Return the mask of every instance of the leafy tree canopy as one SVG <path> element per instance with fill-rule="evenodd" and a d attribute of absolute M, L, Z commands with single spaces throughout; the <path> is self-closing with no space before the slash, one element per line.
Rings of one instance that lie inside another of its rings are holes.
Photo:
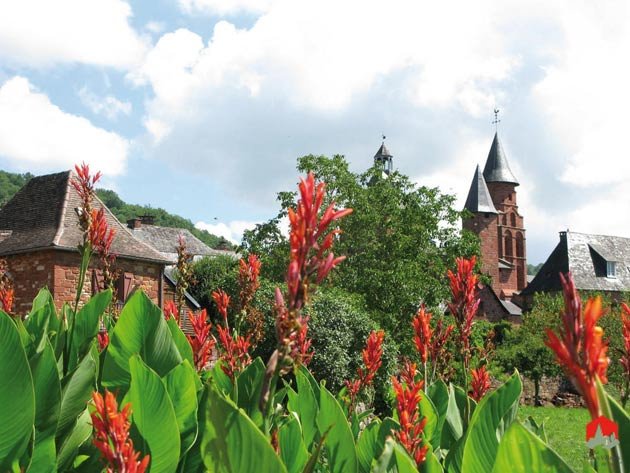
<path fill-rule="evenodd" d="M 0 208 L 13 197 L 13 195 L 31 179 L 33 175 L 29 173 L 21 174 L 11 173 L 3 171 L 0 171 Z"/>
<path fill-rule="evenodd" d="M 404 337 L 408 335 L 410 318 L 421 302 L 435 307 L 449 295 L 446 271 L 452 267 L 456 256 L 468 256 L 478 253 L 478 241 L 475 235 L 459 232 L 461 212 L 454 209 L 454 197 L 441 193 L 438 188 L 418 187 L 406 176 L 396 172 L 384 178 L 380 169 L 372 168 L 363 173 L 352 173 L 344 156 L 337 155 L 331 158 L 309 155 L 299 159 L 297 169 L 302 174 L 312 171 L 319 179 L 327 183 L 327 196 L 340 207 L 353 208 L 354 212 L 339 222 L 341 232 L 335 245 L 335 253 L 348 257 L 333 274 L 332 283 L 348 292 L 361 295 L 382 325 L 392 333 Z M 296 193 L 282 192 L 277 195 L 281 208 L 277 217 L 245 233 L 243 246 L 247 250 L 261 255 L 266 277 L 282 282 L 287 264 L 288 242 L 280 230 L 279 223 L 296 200 Z"/>

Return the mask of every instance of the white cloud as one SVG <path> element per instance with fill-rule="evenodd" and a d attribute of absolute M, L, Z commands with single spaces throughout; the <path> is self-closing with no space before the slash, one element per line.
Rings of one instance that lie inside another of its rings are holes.
<path fill-rule="evenodd" d="M 200 222 L 196 223 L 195 227 L 201 230 L 205 230 L 212 234 L 223 237 L 235 244 L 240 244 L 243 234 L 246 230 L 253 229 L 258 222 L 240 220 L 236 220 L 225 223 L 223 222 L 212 223 Z"/>
<path fill-rule="evenodd" d="M 163 32 L 166 28 L 166 24 L 164 22 L 158 21 L 150 21 L 145 24 L 145 29 L 150 32 L 155 34 L 159 34 Z"/>
<path fill-rule="evenodd" d="M 4 157 L 17 168 L 34 171 L 48 171 L 71 168 L 74 164 L 85 161 L 106 174 L 116 175 L 124 172 L 130 145 L 128 141 L 116 134 L 94 126 L 90 121 L 82 117 L 67 113 L 51 102 L 45 94 L 36 90 L 26 78 L 16 76 L 5 82 L 0 88 L 0 156 Z"/>
<path fill-rule="evenodd" d="M 94 114 L 101 114 L 111 120 L 115 120 L 120 114 L 129 115 L 132 110 L 132 103 L 125 101 L 121 101 L 111 95 L 100 97 L 90 91 L 85 86 L 79 90 L 78 94 L 82 103 L 91 110 Z"/>
<path fill-rule="evenodd" d="M 138 62 L 143 56 L 147 45 L 128 23 L 133 11 L 128 3 L 122 0 L 20 0 L 0 2 L 0 57 L 10 62 L 36 67 L 71 62 L 126 68 Z"/>
<path fill-rule="evenodd" d="M 245 12 L 258 14 L 263 13 L 269 10 L 274 0 L 179 0 L 180 7 L 186 12 L 192 14 L 198 12 L 211 14 L 228 15 Z"/>

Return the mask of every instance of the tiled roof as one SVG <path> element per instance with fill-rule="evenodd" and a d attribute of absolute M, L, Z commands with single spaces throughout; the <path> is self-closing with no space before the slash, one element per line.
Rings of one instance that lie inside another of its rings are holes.
<path fill-rule="evenodd" d="M 504 182 L 519 185 L 509 166 L 508 162 L 496 132 L 487 159 L 483 173 L 486 182 Z"/>
<path fill-rule="evenodd" d="M 234 253 L 212 249 L 192 234 L 189 230 L 185 229 L 157 226 L 143 223 L 140 227 L 129 230 L 133 235 L 136 238 L 150 246 L 159 252 L 170 261 L 174 263 L 177 259 L 177 250 L 180 234 L 185 238 L 187 250 L 192 256 L 214 256 Z"/>
<path fill-rule="evenodd" d="M 561 290 L 559 274 L 571 271 L 577 288 L 581 290 L 607 291 L 618 292 L 630 290 L 630 238 L 602 235 L 587 234 L 567 231 L 560 234 L 560 241 L 531 283 L 523 290 L 521 294 L 530 294 L 540 291 L 557 291 Z M 615 277 L 607 277 L 607 262 L 615 262 Z"/>
<path fill-rule="evenodd" d="M 71 184 L 71 171 L 40 176 L 31 179 L 0 211 L 0 233 L 11 231 L 9 236 L 0 240 L 0 255 L 4 255 L 44 249 L 58 249 L 75 250 L 82 241 L 83 233 L 79 225 L 77 210 L 80 205 L 80 197 Z M 119 257 L 163 263 L 167 263 L 166 259 L 159 253 L 133 236 L 126 226 L 122 224 L 96 196 L 92 206 L 97 209 L 104 208 L 107 222 L 116 232 L 111 251 Z"/>
<path fill-rule="evenodd" d="M 480 168 L 477 164 L 477 166 L 469 191 L 464 208 L 469 211 L 477 213 L 481 212 L 488 213 L 497 213 L 483 175 L 481 172 Z"/>

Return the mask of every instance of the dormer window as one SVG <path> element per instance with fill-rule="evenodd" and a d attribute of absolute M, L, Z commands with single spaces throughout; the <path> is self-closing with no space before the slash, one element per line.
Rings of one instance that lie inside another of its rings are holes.
<path fill-rule="evenodd" d="M 606 264 L 606 273 L 607 277 L 612 278 L 616 278 L 616 262 L 612 261 L 607 261 Z"/>

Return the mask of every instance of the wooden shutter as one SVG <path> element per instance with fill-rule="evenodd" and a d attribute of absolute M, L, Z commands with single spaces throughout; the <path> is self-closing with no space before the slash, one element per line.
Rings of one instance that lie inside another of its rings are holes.
<path fill-rule="evenodd" d="M 118 300 L 124 303 L 127 299 L 131 293 L 133 288 L 133 274 L 126 272 L 121 274 L 118 280 L 117 285 L 117 292 Z"/>

